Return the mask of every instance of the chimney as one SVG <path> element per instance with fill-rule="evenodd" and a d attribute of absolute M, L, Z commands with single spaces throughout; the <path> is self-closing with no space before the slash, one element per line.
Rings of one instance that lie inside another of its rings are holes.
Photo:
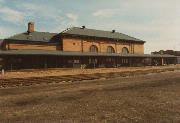
<path fill-rule="evenodd" d="M 28 28 L 27 32 L 30 33 L 34 32 L 34 22 L 29 22 L 28 24 Z"/>
<path fill-rule="evenodd" d="M 112 30 L 112 33 L 115 33 L 115 30 Z"/>
<path fill-rule="evenodd" d="M 87 27 L 83 26 L 82 25 L 82 29 L 85 29 Z"/>

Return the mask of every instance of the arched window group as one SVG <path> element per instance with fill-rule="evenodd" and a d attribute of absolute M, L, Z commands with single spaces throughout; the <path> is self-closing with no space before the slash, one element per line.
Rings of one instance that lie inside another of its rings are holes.
<path fill-rule="evenodd" d="M 91 45 L 90 48 L 90 52 L 92 52 L 97 53 L 98 51 L 98 47 L 95 45 Z M 115 53 L 115 49 L 111 46 L 108 46 L 107 49 L 107 53 Z M 129 52 L 128 48 L 124 47 L 122 49 L 122 54 L 128 54 Z"/>

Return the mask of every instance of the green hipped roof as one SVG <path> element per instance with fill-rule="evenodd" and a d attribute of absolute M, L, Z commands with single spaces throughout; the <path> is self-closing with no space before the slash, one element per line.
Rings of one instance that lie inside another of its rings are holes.
<path fill-rule="evenodd" d="M 146 42 L 139 39 L 129 36 L 125 34 L 120 33 L 118 32 L 106 31 L 91 29 L 84 28 L 78 27 L 71 27 L 73 28 L 69 28 L 62 32 L 61 34 L 75 35 L 84 36 L 94 37 L 105 38 L 119 40 L 124 40 L 131 41 L 142 42 L 140 43 Z"/>
<path fill-rule="evenodd" d="M 35 32 L 30 33 L 26 32 L 15 35 L 10 37 L 4 40 L 14 41 L 13 40 L 18 41 L 22 41 L 37 42 L 41 42 L 50 43 L 54 43 L 58 41 L 58 37 L 59 37 L 58 33 L 41 32 L 39 32 L 35 31 Z"/>
<path fill-rule="evenodd" d="M 55 33 L 43 32 L 39 32 L 35 31 L 31 33 L 26 32 L 18 34 L 17 34 L 6 39 L 4 40 L 7 41 L 17 41 L 34 42 L 38 42 L 51 43 L 55 43 L 59 42 L 60 36 L 63 35 L 83 36 L 90 37 L 104 38 L 111 39 L 119 41 L 120 40 L 133 41 L 141 43 L 145 43 L 145 41 L 129 36 L 118 32 L 107 31 L 91 29 L 76 27 L 71 27 L 73 28 L 69 28 L 64 31 L 60 33 Z"/>

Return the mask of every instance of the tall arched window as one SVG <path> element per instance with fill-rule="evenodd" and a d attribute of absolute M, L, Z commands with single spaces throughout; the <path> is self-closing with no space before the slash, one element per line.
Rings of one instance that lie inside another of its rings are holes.
<path fill-rule="evenodd" d="M 115 51 L 113 47 L 112 46 L 108 46 L 107 49 L 107 53 L 115 53 Z"/>
<path fill-rule="evenodd" d="M 90 52 L 98 52 L 98 50 L 97 46 L 93 45 L 91 45 L 90 48 Z"/>
<path fill-rule="evenodd" d="M 128 54 L 129 53 L 128 48 L 124 47 L 122 49 L 122 54 Z"/>

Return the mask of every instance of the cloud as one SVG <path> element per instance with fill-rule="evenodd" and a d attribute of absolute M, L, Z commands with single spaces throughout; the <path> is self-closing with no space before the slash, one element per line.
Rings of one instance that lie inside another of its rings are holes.
<path fill-rule="evenodd" d="M 24 9 L 29 10 L 27 11 L 40 10 L 42 6 L 40 8 L 40 6 L 36 4 L 28 3 L 24 2 L 26 3 L 22 3 L 18 6 L 20 6 Z"/>
<path fill-rule="evenodd" d="M 17 33 L 16 30 L 13 30 L 9 27 L 5 27 L 1 26 L 0 29 L 0 39 L 1 39 L 11 36 L 13 34 Z"/>
<path fill-rule="evenodd" d="M 169 14 L 167 18 L 167 16 L 161 16 L 157 18 L 152 21 L 148 21 L 144 23 L 140 22 L 139 23 L 130 21 L 128 19 L 120 21 L 118 21 L 115 19 L 114 18 L 110 19 L 103 19 L 103 22 L 100 18 L 96 23 L 90 23 L 91 28 L 96 28 L 104 30 L 112 30 L 114 29 L 118 31 L 119 32 L 124 33 L 137 38 L 147 41 L 145 45 L 145 53 L 149 53 L 152 51 L 156 51 L 162 49 L 167 50 L 165 49 L 170 49 L 179 50 L 179 47 L 178 42 L 180 42 L 180 34 L 179 36 L 180 28 L 177 27 L 180 27 L 180 17 L 176 15 L 173 15 L 169 16 Z M 174 18 L 176 19 L 171 19 Z M 98 24 L 98 28 L 97 26 Z"/>
<path fill-rule="evenodd" d="M 43 3 L 40 7 L 38 4 L 29 3 L 26 2 L 22 3 L 21 3 L 16 6 L 18 7 L 23 11 L 29 16 L 37 16 L 37 15 L 49 17 L 54 16 L 55 13 L 56 15 L 55 10 L 55 9 L 44 4 Z M 58 12 L 57 9 L 56 12 Z"/>
<path fill-rule="evenodd" d="M 67 13 L 66 16 L 73 21 L 77 21 L 78 17 L 77 15 L 71 13 Z"/>
<path fill-rule="evenodd" d="M 78 19 L 78 15 L 70 13 L 66 13 L 68 14 L 62 15 L 63 17 L 60 22 L 58 19 L 56 25 L 55 23 L 56 27 L 51 29 L 50 31 L 53 32 L 60 32 L 64 30 L 69 27 L 78 26 L 79 24 Z"/>
<path fill-rule="evenodd" d="M 68 13 L 66 14 L 67 18 L 68 19 L 63 20 L 66 21 L 66 25 L 69 26 L 74 26 L 78 25 L 78 15 L 70 13 Z"/>
<path fill-rule="evenodd" d="M 0 3 L 4 3 L 5 1 L 4 0 L 0 0 Z"/>
<path fill-rule="evenodd" d="M 42 31 L 59 32 L 66 28 L 71 26 L 86 25 L 90 28 L 100 29 L 105 30 L 110 30 L 114 29 L 118 31 L 143 40 L 147 41 L 145 49 L 146 53 L 151 51 L 163 49 L 175 49 L 179 50 L 180 34 L 179 36 L 180 28 L 180 17 L 179 10 L 180 0 L 163 0 L 151 0 L 153 1 L 145 0 L 114 0 L 111 2 L 104 0 L 95 1 L 95 0 L 90 1 L 89 6 L 86 6 L 85 2 L 77 2 L 74 6 L 72 0 L 63 2 L 65 1 L 61 0 L 52 2 L 45 0 L 46 2 L 30 0 L 32 2 L 22 1 L 19 0 L 15 2 L 13 1 L 9 3 L 4 0 L 0 0 L 0 17 L 1 27 L 5 24 L 6 28 L 1 28 L 1 35 L 9 35 L 9 31 L 13 34 L 11 30 L 18 32 L 24 31 L 27 21 L 35 21 L 36 25 L 36 29 Z M 20 22 L 24 24 L 20 25 L 19 23 L 18 28 L 15 24 Z M 4 32 L 2 30 L 6 31 Z"/>
<path fill-rule="evenodd" d="M 98 17 L 106 18 L 113 17 L 115 14 L 116 16 L 116 14 L 118 11 L 118 9 L 100 9 L 102 10 L 98 10 L 92 14 L 93 16 Z"/>
<path fill-rule="evenodd" d="M 17 8 L 27 14 L 25 19 L 26 23 L 25 23 L 26 25 L 27 21 L 34 21 L 36 24 L 36 29 L 39 30 L 48 32 L 53 30 L 54 32 L 54 28 L 56 28 L 63 23 L 64 19 L 66 16 L 62 14 L 62 13 L 61 9 L 58 9 L 53 6 L 49 6 L 48 4 L 41 4 L 41 6 L 35 2 L 30 3 L 26 2 L 22 2 L 16 5 Z"/>
<path fill-rule="evenodd" d="M 16 23 L 14 24 L 19 23 L 20 23 L 24 20 L 24 16 L 25 16 L 23 12 L 18 11 L 7 7 L 2 7 L 0 10 L 0 12 L 1 20 L 11 22 L 12 23 Z"/>
<path fill-rule="evenodd" d="M 26 14 L 26 20 L 28 20 L 28 19 L 36 22 L 38 27 L 42 31 L 55 32 L 59 32 L 63 30 L 68 27 L 76 25 L 78 25 L 78 15 L 75 13 L 70 12 L 66 12 L 56 7 L 47 5 L 48 4 L 41 4 L 41 8 L 37 3 L 31 3 L 23 2 L 17 5 L 17 7 L 21 9 L 20 10 L 25 12 Z M 46 25 L 47 26 L 42 26 L 42 25 Z"/>
<path fill-rule="evenodd" d="M 105 9 L 101 8 L 97 10 L 93 10 L 96 11 L 91 14 L 95 17 L 96 17 L 96 23 L 91 24 L 92 28 L 97 28 L 97 24 L 99 29 L 103 29 L 110 30 L 115 29 L 120 32 L 139 38 L 148 42 L 145 45 L 145 52 L 148 53 L 151 51 L 163 49 L 170 49 L 179 50 L 178 43 L 180 40 L 180 34 L 179 36 L 180 28 L 180 22 L 180 17 L 179 10 L 180 10 L 178 6 L 180 3 L 180 1 L 178 0 L 173 1 L 169 0 L 165 1 L 161 0 L 154 2 L 146 0 L 138 0 L 134 1 L 123 1 L 125 2 L 120 1 L 116 2 L 117 6 L 107 8 L 107 6 Z"/>

